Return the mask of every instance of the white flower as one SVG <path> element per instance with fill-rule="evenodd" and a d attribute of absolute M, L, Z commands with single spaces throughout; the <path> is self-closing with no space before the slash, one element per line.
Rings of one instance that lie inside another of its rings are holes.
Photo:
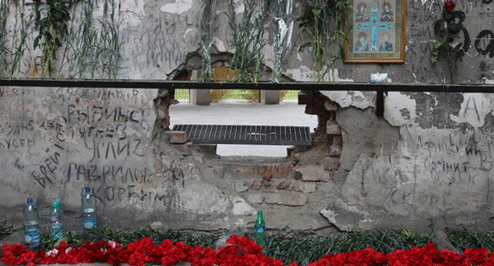
<path fill-rule="evenodd" d="M 117 243 L 115 242 L 117 241 L 110 240 L 107 242 L 108 244 L 109 245 L 113 248 L 115 248 Z"/>
<path fill-rule="evenodd" d="M 55 257 L 58 253 L 59 252 L 58 249 L 52 249 L 45 254 L 53 257 Z"/>

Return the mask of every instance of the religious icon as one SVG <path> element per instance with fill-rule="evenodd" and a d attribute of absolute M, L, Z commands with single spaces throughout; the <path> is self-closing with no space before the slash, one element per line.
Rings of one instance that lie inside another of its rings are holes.
<path fill-rule="evenodd" d="M 385 62 L 402 63 L 405 59 L 405 32 L 406 0 L 350 0 L 352 7 L 345 23 L 345 29 L 348 30 L 348 38 L 345 44 L 345 62 L 359 62 L 366 63 Z"/>
<path fill-rule="evenodd" d="M 369 18 L 367 14 L 367 7 L 365 3 L 360 3 L 358 6 L 358 10 L 356 13 L 355 17 L 355 21 L 360 22 L 368 22 L 369 20 Z"/>
<path fill-rule="evenodd" d="M 380 21 L 383 22 L 391 22 L 394 20 L 393 17 L 393 13 L 391 9 L 391 4 L 387 2 L 386 1 L 383 5 L 383 10 L 381 14 Z"/>
<path fill-rule="evenodd" d="M 356 43 L 355 47 L 355 51 L 360 52 L 367 52 L 369 49 L 369 44 L 367 40 L 367 34 L 363 32 L 360 32 L 358 36 L 358 40 Z"/>
<path fill-rule="evenodd" d="M 379 51 L 382 52 L 389 52 L 393 51 L 393 45 L 390 40 L 390 34 L 386 32 L 383 34 L 382 35 L 382 41 L 379 47 Z"/>

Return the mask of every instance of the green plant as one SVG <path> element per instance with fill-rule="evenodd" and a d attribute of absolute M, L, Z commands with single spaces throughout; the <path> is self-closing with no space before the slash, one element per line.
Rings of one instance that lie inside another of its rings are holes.
<path fill-rule="evenodd" d="M 19 74 L 20 70 L 21 61 L 23 56 L 26 49 L 26 43 L 28 35 L 27 29 L 29 29 L 30 25 L 29 23 L 26 23 L 23 12 L 19 12 L 19 15 L 16 15 L 14 26 L 14 30 L 11 37 L 10 60 L 11 64 L 10 65 L 9 77 L 11 78 Z M 33 73 L 36 73 L 36 66 L 34 66 Z M 31 14 L 32 17 L 35 14 Z"/>
<path fill-rule="evenodd" d="M 205 0 L 205 5 L 203 10 L 203 14 L 201 20 L 201 36 L 202 58 L 202 67 L 201 82 L 210 82 L 212 77 L 211 58 L 210 54 L 211 40 L 211 12 L 212 4 L 213 0 Z"/>
<path fill-rule="evenodd" d="M 2 219 L 1 221 L 0 219 L 0 240 L 1 240 L 6 237 L 15 232 L 21 229 L 20 227 L 16 227 L 13 225 L 6 225 L 6 219 Z"/>
<path fill-rule="evenodd" d="M 60 72 L 65 64 L 69 63 L 68 71 L 70 78 L 104 78 L 113 79 L 117 77 L 120 64 L 120 48 L 121 44 L 119 38 L 119 22 L 116 16 L 119 12 L 120 8 L 120 4 L 113 0 L 104 1 L 103 8 L 103 15 L 101 19 L 96 21 L 93 17 L 94 9 L 94 1 L 88 0 L 82 0 L 81 10 L 73 10 L 74 21 L 70 26 L 70 32 L 71 40 L 65 48 L 60 68 Z M 99 25 L 94 25 L 95 20 Z M 81 21 L 77 25 L 75 21 Z"/>
<path fill-rule="evenodd" d="M 349 0 L 309 0 L 303 15 L 298 20 L 305 33 L 309 34 L 310 40 L 300 46 L 299 51 L 301 53 L 305 52 L 308 48 L 312 48 L 314 68 L 317 73 L 317 80 L 322 81 L 327 73 L 331 70 L 334 76 L 334 68 L 337 61 L 344 58 L 344 52 L 343 45 L 348 36 L 348 32 L 344 30 L 343 25 L 346 15 L 350 10 L 351 6 Z"/>
<path fill-rule="evenodd" d="M 33 18 L 25 18 L 24 13 L 18 4 L 13 3 L 9 0 L 0 0 L 0 76 L 7 76 L 11 78 L 17 76 L 19 74 L 22 57 L 26 48 L 27 30 L 29 27 L 29 21 Z M 12 25 L 8 23 L 9 18 L 14 21 Z M 11 26 L 11 32 L 7 31 L 7 26 Z M 30 14 L 33 16 L 34 13 Z"/>
<path fill-rule="evenodd" d="M 8 50 L 6 46 L 7 28 L 7 20 L 9 13 L 9 6 L 10 4 L 8 0 L 1 0 L 0 3 L 0 76 L 3 76 L 3 73 L 6 68 L 6 63 L 5 58 L 8 52 Z"/>
<path fill-rule="evenodd" d="M 258 82 L 259 75 L 264 60 L 262 50 L 267 43 L 264 39 L 264 35 L 266 31 L 265 27 L 267 8 L 269 5 L 269 1 L 260 1 L 264 4 L 260 8 L 256 8 L 255 0 L 248 0 L 245 4 L 242 21 L 238 24 L 237 21 L 234 1 L 230 0 L 229 24 L 233 38 L 231 44 L 235 50 L 233 54 L 230 69 L 236 73 L 238 72 L 235 81 L 240 82 L 248 82 L 246 81 Z"/>
<path fill-rule="evenodd" d="M 434 32 L 438 40 L 434 41 L 430 59 L 433 64 L 438 61 L 438 57 L 443 57 L 448 61 L 451 84 L 453 81 L 454 73 L 457 67 L 457 61 L 462 59 L 465 54 L 465 50 L 461 42 L 456 43 L 460 37 L 460 33 L 463 29 L 463 25 L 455 19 L 454 11 L 455 5 L 453 2 L 445 2 L 442 13 L 442 17 L 434 23 Z"/>
<path fill-rule="evenodd" d="M 53 71 L 53 62 L 56 58 L 57 52 L 62 45 L 62 42 L 65 41 L 68 34 L 68 28 L 67 23 L 70 19 L 69 9 L 71 5 L 82 0 L 70 0 L 66 1 L 52 0 L 46 0 L 47 7 L 41 12 L 39 9 L 40 2 L 35 2 L 37 14 L 43 13 L 45 16 L 38 19 L 36 23 L 39 28 L 39 34 L 34 40 L 33 48 L 39 47 L 43 48 L 43 74 L 47 74 L 44 71 L 48 71 L 48 75 L 51 76 Z M 44 43 L 40 43 L 43 38 Z"/>

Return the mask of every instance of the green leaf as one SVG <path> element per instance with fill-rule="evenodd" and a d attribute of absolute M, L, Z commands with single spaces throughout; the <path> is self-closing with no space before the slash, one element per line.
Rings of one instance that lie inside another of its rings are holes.
<path fill-rule="evenodd" d="M 344 48 L 342 47 L 340 47 L 340 53 L 339 51 L 340 57 L 342 60 L 346 58 L 346 54 Z"/>
<path fill-rule="evenodd" d="M 313 10 L 312 8 L 312 13 L 317 17 L 320 15 L 321 11 L 322 10 L 318 8 L 316 9 L 315 7 Z"/>
<path fill-rule="evenodd" d="M 438 57 L 438 52 L 440 52 L 436 49 L 433 49 L 431 53 L 430 60 L 431 58 L 431 62 L 433 65 L 436 61 L 437 63 Z"/>
<path fill-rule="evenodd" d="M 301 45 L 299 49 L 300 54 L 301 53 L 305 52 L 306 49 L 310 47 L 313 47 L 314 44 L 313 41 L 308 41 L 310 42 L 307 42 Z"/>
<path fill-rule="evenodd" d="M 453 34 L 455 34 L 459 33 L 459 31 L 463 28 L 462 25 L 458 24 L 450 23 L 448 25 L 448 31 Z"/>
<path fill-rule="evenodd" d="M 450 11 L 448 12 L 444 12 L 443 15 L 443 19 L 448 22 L 452 21 L 454 17 L 453 16 L 451 12 Z"/>
<path fill-rule="evenodd" d="M 42 37 L 43 36 L 39 35 L 34 39 L 33 49 L 36 49 L 38 47 L 39 43 L 39 42 Z"/>
<path fill-rule="evenodd" d="M 441 19 L 437 20 L 434 24 L 434 31 L 435 35 L 439 35 L 438 34 L 446 29 L 445 22 L 443 19 Z"/>

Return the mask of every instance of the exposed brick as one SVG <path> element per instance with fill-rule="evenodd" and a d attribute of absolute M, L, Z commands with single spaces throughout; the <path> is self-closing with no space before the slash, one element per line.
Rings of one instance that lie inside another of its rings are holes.
<path fill-rule="evenodd" d="M 298 187 L 294 180 L 277 180 L 279 181 L 275 183 L 275 188 L 279 190 L 296 191 L 298 190 Z"/>
<path fill-rule="evenodd" d="M 238 174 L 245 175 L 254 175 L 256 172 L 256 166 L 252 165 L 231 165 L 231 172 Z"/>
<path fill-rule="evenodd" d="M 169 142 L 173 144 L 181 144 L 186 143 L 188 139 L 185 131 L 165 131 L 169 138 Z"/>
<path fill-rule="evenodd" d="M 328 172 L 321 166 L 311 165 L 307 165 L 309 166 L 298 167 L 296 170 L 302 174 L 302 179 L 303 181 L 312 182 L 326 182 L 330 180 L 330 176 Z"/>
<path fill-rule="evenodd" d="M 268 171 L 264 173 L 263 178 L 264 180 L 268 181 L 272 179 L 273 177 L 273 173 L 269 171 Z"/>
<path fill-rule="evenodd" d="M 264 196 L 264 202 L 268 204 L 278 204 L 282 203 L 282 198 L 280 194 L 278 193 L 265 193 Z"/>
<path fill-rule="evenodd" d="M 282 203 L 283 205 L 292 206 L 303 206 L 307 204 L 308 202 L 308 197 L 306 194 L 300 193 L 289 193 L 291 194 L 283 195 L 282 196 Z"/>
<path fill-rule="evenodd" d="M 298 185 L 299 189 L 300 187 L 301 192 L 306 193 L 311 193 L 315 192 L 317 187 L 315 182 L 299 182 Z"/>
<path fill-rule="evenodd" d="M 264 198 L 262 194 L 249 194 L 245 197 L 250 203 L 255 204 L 262 204 Z"/>
<path fill-rule="evenodd" d="M 292 166 L 288 165 L 281 164 L 278 164 L 274 165 L 261 165 L 257 166 L 257 170 L 256 171 L 258 175 L 263 176 L 267 173 L 271 174 L 274 177 L 278 178 L 282 178 L 290 176 L 292 174 L 293 170 Z"/>
<path fill-rule="evenodd" d="M 325 157 L 323 162 L 325 171 L 326 170 L 336 170 L 339 168 L 340 164 L 340 159 L 335 157 L 331 157 L 327 156 L 328 157 Z"/>

